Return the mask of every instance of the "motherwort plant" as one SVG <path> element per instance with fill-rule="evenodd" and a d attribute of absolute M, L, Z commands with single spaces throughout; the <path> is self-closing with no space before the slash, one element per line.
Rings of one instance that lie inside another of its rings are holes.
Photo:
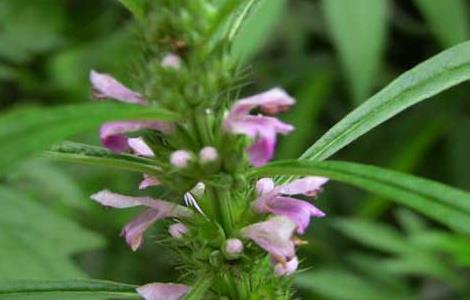
<path fill-rule="evenodd" d="M 141 106 L 164 108 L 180 116 L 176 121 L 166 122 L 152 120 L 112 122 L 103 124 L 100 131 L 101 143 L 115 153 L 127 152 L 145 158 L 152 170 L 145 173 L 138 188 L 147 192 L 147 197 L 123 195 L 105 189 L 94 194 L 91 198 L 104 206 L 122 209 L 139 206 L 144 208 L 143 212 L 125 226 L 121 233 L 132 250 L 137 251 L 142 247 L 154 247 L 157 256 L 159 247 L 171 247 L 174 251 L 174 262 L 181 270 L 181 283 L 149 283 L 138 288 L 138 293 L 147 300 L 206 299 L 290 299 L 290 277 L 300 266 L 295 249 L 305 243 L 300 237 L 306 230 L 312 217 L 321 217 L 325 214 L 309 202 L 319 194 L 327 179 L 322 177 L 301 177 L 282 184 L 270 178 L 258 178 L 247 176 L 253 168 L 261 167 L 274 157 L 277 135 L 288 135 L 294 128 L 274 117 L 293 106 L 295 101 L 284 89 L 277 87 L 240 99 L 239 89 L 244 79 L 244 72 L 231 53 L 231 43 L 255 1 L 183 0 L 152 0 L 139 7 L 138 13 L 143 49 L 133 75 L 137 87 L 131 90 L 103 70 L 91 70 L 90 77 L 94 99 L 102 101 L 119 101 Z M 158 221 L 165 219 L 168 226 L 168 238 L 162 238 L 157 246 L 153 241 L 144 243 L 145 231 Z M 158 186 L 159 196 L 155 196 L 153 186 Z"/>

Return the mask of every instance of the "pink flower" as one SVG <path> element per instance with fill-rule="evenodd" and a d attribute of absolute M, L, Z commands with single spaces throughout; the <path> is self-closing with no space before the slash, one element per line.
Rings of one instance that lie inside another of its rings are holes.
<path fill-rule="evenodd" d="M 146 144 L 143 138 L 139 137 L 135 138 L 129 138 L 128 140 L 128 144 L 135 154 L 142 156 L 149 157 L 154 157 L 155 155 L 151 148 Z"/>
<path fill-rule="evenodd" d="M 145 285 L 138 288 L 137 289 L 138 294 L 146 300 L 180 300 L 190 291 L 191 287 L 186 285 L 181 284 L 167 283 L 151 283 Z"/>
<path fill-rule="evenodd" d="M 160 185 L 160 181 L 156 178 L 147 174 L 144 174 L 144 179 L 140 182 L 139 187 L 140 190 L 142 190 L 152 186 L 156 186 Z"/>
<path fill-rule="evenodd" d="M 170 202 L 153 199 L 149 197 L 134 197 L 117 194 L 107 190 L 103 190 L 91 196 L 92 199 L 107 207 L 122 208 L 127 208 L 139 206 L 144 206 L 149 208 L 136 218 L 127 224 L 123 229 L 121 234 L 125 237 L 127 242 L 133 251 L 135 251 L 142 245 L 144 232 L 157 220 L 170 217 L 179 218 L 186 218 L 191 216 L 193 212 L 189 209 L 183 206 Z"/>
<path fill-rule="evenodd" d="M 244 248 L 243 244 L 241 240 L 234 238 L 232 238 L 225 241 L 224 249 L 227 254 L 230 255 L 237 255 L 243 252 Z"/>
<path fill-rule="evenodd" d="M 294 256 L 291 260 L 283 263 L 284 262 L 279 262 L 275 264 L 274 269 L 275 274 L 279 276 L 288 276 L 292 274 L 297 270 L 299 263 L 297 256 Z"/>
<path fill-rule="evenodd" d="M 170 53 L 169 52 L 163 59 L 161 63 L 161 66 L 167 68 L 179 69 L 181 66 L 182 62 L 181 58 L 177 55 Z"/>
<path fill-rule="evenodd" d="M 281 216 L 275 216 L 266 221 L 253 224 L 243 228 L 241 231 L 243 237 L 251 239 L 259 246 L 266 251 L 271 254 L 276 261 L 283 262 L 291 260 L 295 255 L 295 244 L 293 237 L 296 226 L 297 225 L 288 218 Z"/>
<path fill-rule="evenodd" d="M 224 122 L 224 128 L 228 131 L 235 134 L 242 134 L 252 138 L 254 142 L 248 149 L 248 153 L 252 164 L 257 167 L 264 165 L 273 157 L 276 144 L 276 137 L 278 133 L 284 134 L 288 134 L 294 129 L 291 125 L 281 122 L 277 118 L 261 115 L 250 115 L 251 110 L 259 106 L 264 113 L 275 114 L 284 110 L 295 103 L 294 99 L 288 95 L 285 91 L 279 88 L 275 88 L 263 93 L 247 98 L 236 101 Z"/>
<path fill-rule="evenodd" d="M 141 104 L 145 104 L 146 102 L 139 93 L 136 92 L 129 89 L 108 74 L 100 73 L 93 70 L 90 73 L 90 80 L 92 84 L 93 88 L 93 96 L 98 99 L 110 98 L 115 99 L 119 101 L 130 103 Z"/>
<path fill-rule="evenodd" d="M 259 213 L 269 213 L 280 216 L 284 216 L 288 218 L 297 225 L 297 232 L 302 235 L 308 226 L 311 217 L 323 217 L 325 214 L 309 202 L 285 196 L 283 195 L 294 195 L 301 194 L 309 196 L 314 196 L 321 191 L 321 187 L 329 180 L 326 178 L 313 176 L 295 180 L 290 183 L 275 187 L 271 178 L 264 178 L 258 181 L 257 188 L 258 197 L 253 205 L 254 209 Z"/>
<path fill-rule="evenodd" d="M 186 168 L 188 165 L 193 156 L 191 152 L 186 150 L 178 150 L 173 152 L 170 156 L 170 163 L 177 168 Z"/>
<path fill-rule="evenodd" d="M 115 152 L 121 152 L 129 150 L 132 145 L 129 145 L 128 139 L 125 133 L 137 131 L 145 129 L 157 130 L 166 133 L 170 133 L 173 128 L 172 124 L 154 121 L 123 121 L 121 122 L 115 122 L 105 123 L 100 130 L 100 137 L 104 146 Z M 93 92 L 93 96 L 98 99 L 112 98 L 118 101 L 142 105 L 148 104 L 146 100 L 138 93 L 129 89 L 108 74 L 103 74 L 92 70 L 90 73 L 90 80 L 92 84 Z"/>
<path fill-rule="evenodd" d="M 199 161 L 203 164 L 209 163 L 217 160 L 218 158 L 218 152 L 216 148 L 209 146 L 205 146 L 207 147 L 202 148 L 199 153 Z"/>
<path fill-rule="evenodd" d="M 189 229 L 183 224 L 178 222 L 171 225 L 170 225 L 168 230 L 171 236 L 176 239 L 180 239 L 184 236 L 183 235 L 187 233 Z"/>

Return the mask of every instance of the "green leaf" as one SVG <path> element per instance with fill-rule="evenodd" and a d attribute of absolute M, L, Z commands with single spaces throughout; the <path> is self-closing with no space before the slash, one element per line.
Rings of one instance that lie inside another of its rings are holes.
<path fill-rule="evenodd" d="M 329 130 L 301 156 L 302 159 L 317 160 L 322 160 L 326 159 L 370 130 L 407 108 L 438 93 L 470 78 L 470 42 L 465 42 L 441 53 L 415 67 L 402 75 L 349 114 Z"/>
<path fill-rule="evenodd" d="M 469 38 L 469 7 L 467 2 L 463 0 L 449 0 L 445 1 L 425 0 L 413 0 L 429 24 L 436 38 L 445 49 L 458 43 L 463 42 Z"/>
<path fill-rule="evenodd" d="M 281 21 L 281 17 L 287 0 L 259 0 L 255 1 L 251 0 L 253 7 L 257 1 L 258 2 L 254 8 L 248 6 L 246 14 L 240 14 L 237 22 L 233 26 L 231 36 L 234 37 L 233 44 L 233 52 L 235 57 L 240 59 L 243 61 L 247 61 L 255 55 L 258 50 L 264 45 L 274 25 Z M 254 10 L 251 14 L 249 10 Z"/>
<path fill-rule="evenodd" d="M 16 110 L 2 116 L 0 116 L 0 154 L 0 170 L 4 171 L 6 167 L 21 159 L 43 150 L 55 143 L 81 132 L 94 129 L 104 122 L 119 120 L 158 120 L 167 121 L 176 119 L 176 115 L 166 110 L 150 107 L 113 103 L 88 103 L 90 104 L 71 105 L 45 108 L 33 108 Z"/>
<path fill-rule="evenodd" d="M 323 176 L 346 183 L 391 199 L 398 203 L 412 208 L 429 217 L 442 223 L 459 232 L 470 234 L 470 199 L 470 194 L 437 182 L 394 171 L 372 166 L 346 162 L 314 162 L 302 160 L 298 161 L 283 161 L 271 163 L 260 168 L 252 170 L 250 175 L 258 177 L 275 176 L 309 176 L 314 175 Z"/>
<path fill-rule="evenodd" d="M 66 281 L 62 280 L 54 281 L 45 281 L 0 281 L 0 299 L 33 299 L 35 300 L 70 299 L 141 299 L 135 292 L 136 287 L 132 285 L 98 280 L 74 280 Z"/>
<path fill-rule="evenodd" d="M 350 83 L 354 103 L 358 104 L 364 101 L 368 95 L 377 76 L 384 49 L 387 21 L 387 0 L 357 0 L 353 1 L 347 0 L 323 0 L 324 11 L 331 35 L 340 57 L 346 76 Z"/>
<path fill-rule="evenodd" d="M 60 215 L 47 208 L 23 193 L 4 186 L 0 186 L 0 240 L 0 265 L 0 280 L 33 279 L 56 279 L 85 277 L 84 273 L 75 266 L 70 255 L 103 246 L 103 241 L 98 235 L 80 227 L 71 220 Z"/>
<path fill-rule="evenodd" d="M 337 269 L 329 268 L 301 274 L 296 277 L 296 283 L 298 287 L 314 291 L 324 296 L 328 299 L 345 300 L 373 300 L 380 299 L 384 300 L 401 299 L 410 299 L 409 297 L 396 291 L 384 289 L 384 287 L 376 283 L 361 277 L 351 272 Z"/>
<path fill-rule="evenodd" d="M 137 19 L 142 19 L 144 16 L 145 12 L 144 7 L 145 1 L 143 0 L 118 0 L 121 4 L 127 8 L 136 18 Z"/>
<path fill-rule="evenodd" d="M 114 153 L 104 148 L 100 147 L 77 143 L 69 142 L 65 142 L 53 147 L 45 153 L 47 156 L 53 159 L 67 162 L 87 164 L 92 165 L 103 166 L 131 171 L 147 173 L 154 173 L 160 170 L 158 166 L 156 166 L 152 160 L 128 154 L 120 154 Z"/>
<path fill-rule="evenodd" d="M 405 239 L 404 235 L 399 232 L 390 226 L 370 221 L 350 219 L 338 219 L 333 222 L 335 228 L 350 237 L 368 246 L 390 253 L 412 253 L 417 250 L 416 248 Z"/>

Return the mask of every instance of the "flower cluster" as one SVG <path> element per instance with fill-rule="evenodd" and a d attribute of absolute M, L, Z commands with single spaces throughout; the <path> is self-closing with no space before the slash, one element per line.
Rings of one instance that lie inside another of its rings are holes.
<path fill-rule="evenodd" d="M 292 197 L 298 195 L 309 197 L 316 197 L 328 179 L 320 177 L 306 177 L 281 185 L 275 185 L 273 180 L 269 178 L 260 179 L 256 184 L 256 199 L 247 198 L 245 202 L 257 220 L 248 226 L 244 220 L 238 220 L 240 224 L 235 224 L 234 232 L 226 232 L 227 236 L 221 248 L 227 260 L 236 260 L 242 255 L 246 247 L 262 249 L 270 255 L 273 263 L 273 271 L 276 276 L 289 276 L 297 270 L 299 262 L 294 249 L 304 242 L 294 235 L 303 234 L 308 227 L 311 217 L 323 217 L 324 213 L 307 201 Z M 252 166 L 259 167 L 265 164 L 273 158 L 278 134 L 288 134 L 295 128 L 272 116 L 289 108 L 296 101 L 280 88 L 274 88 L 265 92 L 239 100 L 224 115 L 218 128 L 221 136 L 228 136 L 245 141 L 247 155 Z M 187 190 L 179 203 L 145 197 L 134 197 L 122 195 L 104 189 L 90 197 L 104 206 L 116 208 L 145 207 L 144 211 L 123 228 L 122 234 L 133 252 L 143 246 L 144 232 L 155 222 L 169 217 L 174 221 L 168 228 L 169 235 L 175 240 L 184 240 L 190 231 L 199 229 L 191 225 L 190 219 L 202 217 L 207 220 L 213 217 L 206 214 L 199 204 L 206 200 L 206 185 L 203 178 L 194 178 L 197 183 L 192 189 Z M 174 148 L 165 154 L 157 153 L 142 136 L 130 137 L 128 134 L 147 130 L 171 138 L 180 124 L 155 121 L 127 121 L 102 124 L 100 136 L 103 145 L 114 152 L 128 152 L 151 159 L 166 159 L 166 165 L 171 166 L 175 172 L 186 172 L 195 160 L 203 167 L 222 160 L 224 153 L 219 151 L 216 146 L 206 145 L 196 151 Z M 137 105 L 149 105 L 149 101 L 139 93 L 131 90 L 109 75 L 91 71 L 90 78 L 93 88 L 93 96 L 97 99 L 112 99 Z M 151 283 L 138 288 L 138 293 L 147 300 L 179 300 L 192 289 L 187 285 L 168 283 Z M 161 62 L 162 67 L 177 70 L 184 64 L 179 56 L 169 53 Z M 139 185 L 139 189 L 145 189 L 152 186 L 164 185 L 156 174 L 143 174 L 144 178 Z M 217 198 L 216 201 L 231 201 L 230 198 Z M 259 114 L 251 114 L 255 110 L 259 110 Z M 251 189 L 245 186 L 246 191 Z"/>

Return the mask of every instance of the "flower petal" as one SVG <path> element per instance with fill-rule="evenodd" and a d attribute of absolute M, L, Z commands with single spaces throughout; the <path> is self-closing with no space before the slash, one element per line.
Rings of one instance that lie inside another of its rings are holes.
<path fill-rule="evenodd" d="M 151 148 L 146 144 L 143 138 L 139 137 L 137 138 L 129 138 L 128 140 L 128 144 L 129 146 L 137 155 L 149 157 L 154 157 L 155 155 Z"/>
<path fill-rule="evenodd" d="M 179 218 L 179 217 L 183 218 L 188 217 L 192 215 L 193 211 L 185 207 L 172 202 L 165 201 L 149 198 L 151 197 L 137 197 L 127 196 L 115 193 L 108 190 L 103 190 L 93 195 L 92 194 L 91 198 L 101 204 L 105 206 L 117 208 L 127 208 L 139 206 L 145 206 L 153 209 L 160 212 L 162 214 L 162 218 L 171 217 Z"/>
<path fill-rule="evenodd" d="M 240 100 L 235 103 L 232 108 L 231 113 L 237 115 L 244 115 L 248 114 L 251 110 L 258 106 L 262 108 L 263 111 L 271 114 L 275 114 L 284 110 L 294 104 L 295 100 L 286 93 L 286 91 L 278 87 L 269 90 L 265 92 L 257 94 L 253 96 L 246 98 Z"/>
<path fill-rule="evenodd" d="M 139 93 L 133 91 L 129 89 L 108 74 L 99 73 L 93 70 L 90 73 L 90 80 L 92 84 L 93 88 L 93 94 L 95 98 L 99 99 L 108 98 L 112 98 L 123 102 L 139 104 L 145 104 L 146 102 Z"/>
<path fill-rule="evenodd" d="M 133 251 L 135 251 L 140 248 L 143 242 L 143 235 L 146 230 L 156 221 L 160 219 L 164 218 L 163 213 L 157 210 L 153 209 L 148 209 L 145 211 L 126 225 L 121 232 L 121 236 L 124 236 L 128 245 L 130 246 Z"/>
<path fill-rule="evenodd" d="M 283 263 L 281 262 L 276 264 L 274 268 L 274 272 L 279 276 L 288 276 L 292 274 L 297 270 L 299 263 L 297 256 L 294 256 L 290 261 Z"/>
<path fill-rule="evenodd" d="M 168 53 L 163 59 L 161 62 L 161 66 L 167 68 L 179 69 L 181 67 L 182 61 L 181 57 L 172 53 Z"/>
<path fill-rule="evenodd" d="M 241 235 L 252 240 L 263 249 L 271 254 L 276 260 L 287 261 L 294 257 L 295 253 L 295 246 L 292 240 L 296 224 L 286 217 L 278 216 L 270 218 L 266 221 L 253 224 L 243 228 L 241 231 Z"/>
<path fill-rule="evenodd" d="M 121 152 L 125 151 L 129 149 L 129 143 L 128 138 L 123 134 L 133 132 L 145 129 L 159 130 L 165 133 L 170 130 L 170 126 L 168 123 L 152 121 L 120 121 L 118 122 L 108 122 L 101 126 L 100 133 L 100 137 L 102 142 L 104 146 L 115 152 Z"/>
<path fill-rule="evenodd" d="M 144 174 L 144 179 L 140 182 L 139 187 L 140 190 L 142 190 L 152 186 L 156 186 L 160 185 L 160 181 L 156 178 L 147 174 Z"/>
<path fill-rule="evenodd" d="M 191 287 L 186 285 L 181 284 L 165 283 L 151 283 L 145 285 L 138 288 L 137 289 L 138 294 L 146 300 L 178 300 L 182 299 L 184 295 L 190 291 Z"/>
<path fill-rule="evenodd" d="M 303 234 L 308 226 L 310 222 L 310 217 L 322 217 L 326 214 L 320 210 L 307 201 L 286 197 L 276 196 L 278 197 L 273 198 L 270 202 L 265 208 L 271 213 L 278 216 L 284 216 L 288 218 L 297 225 L 297 231 L 299 234 Z"/>
<path fill-rule="evenodd" d="M 259 180 L 258 180 L 256 184 L 256 190 L 258 195 L 261 195 L 270 193 L 274 188 L 274 181 L 270 178 L 263 178 Z"/>
<path fill-rule="evenodd" d="M 280 194 L 294 195 L 299 194 L 303 194 L 309 196 L 315 196 L 320 191 L 322 186 L 330 179 L 323 177 L 310 176 L 304 178 L 298 179 L 286 184 L 276 187 L 276 192 Z"/>

